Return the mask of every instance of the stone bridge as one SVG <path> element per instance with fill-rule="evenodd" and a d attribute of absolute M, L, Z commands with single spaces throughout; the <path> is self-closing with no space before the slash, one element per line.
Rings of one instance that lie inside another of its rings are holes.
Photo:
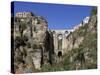
<path fill-rule="evenodd" d="M 50 30 L 53 32 L 54 44 L 54 50 L 57 56 L 60 52 L 62 56 L 63 55 L 66 53 L 66 49 L 68 49 L 66 47 L 66 43 L 68 42 L 66 42 L 68 35 L 72 32 L 74 31 L 70 29 L 71 30 L 66 30 L 68 29 L 64 30 Z"/>

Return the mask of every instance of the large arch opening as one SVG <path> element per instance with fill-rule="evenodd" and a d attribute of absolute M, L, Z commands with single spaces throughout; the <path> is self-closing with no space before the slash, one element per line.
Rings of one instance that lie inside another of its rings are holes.
<path fill-rule="evenodd" d="M 58 49 L 61 50 L 62 48 L 62 34 L 59 34 L 58 37 Z"/>
<path fill-rule="evenodd" d="M 59 58 L 62 57 L 62 51 L 58 51 L 58 56 Z"/>

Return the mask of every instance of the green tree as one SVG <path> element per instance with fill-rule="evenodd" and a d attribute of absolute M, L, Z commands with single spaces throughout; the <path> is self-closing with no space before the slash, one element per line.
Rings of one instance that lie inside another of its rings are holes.
<path fill-rule="evenodd" d="M 97 7 L 96 6 L 92 8 L 91 12 L 91 16 L 94 15 L 98 14 L 97 13 Z"/>

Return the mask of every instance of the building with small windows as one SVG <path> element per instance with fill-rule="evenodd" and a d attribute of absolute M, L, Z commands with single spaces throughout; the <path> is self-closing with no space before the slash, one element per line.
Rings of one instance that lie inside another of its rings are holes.
<path fill-rule="evenodd" d="M 22 18 L 23 17 L 24 18 L 33 16 L 33 13 L 29 12 L 18 12 L 17 14 L 16 12 L 16 17 Z"/>

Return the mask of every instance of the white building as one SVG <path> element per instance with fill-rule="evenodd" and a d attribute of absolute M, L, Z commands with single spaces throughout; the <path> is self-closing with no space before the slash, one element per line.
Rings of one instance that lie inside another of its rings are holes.
<path fill-rule="evenodd" d="M 85 17 L 82 22 L 77 25 L 75 25 L 75 27 L 73 29 L 74 31 L 78 29 L 82 26 L 83 26 L 89 22 L 90 17 Z"/>
<path fill-rule="evenodd" d="M 87 17 L 83 19 L 83 24 L 85 24 L 89 22 L 90 17 Z"/>

